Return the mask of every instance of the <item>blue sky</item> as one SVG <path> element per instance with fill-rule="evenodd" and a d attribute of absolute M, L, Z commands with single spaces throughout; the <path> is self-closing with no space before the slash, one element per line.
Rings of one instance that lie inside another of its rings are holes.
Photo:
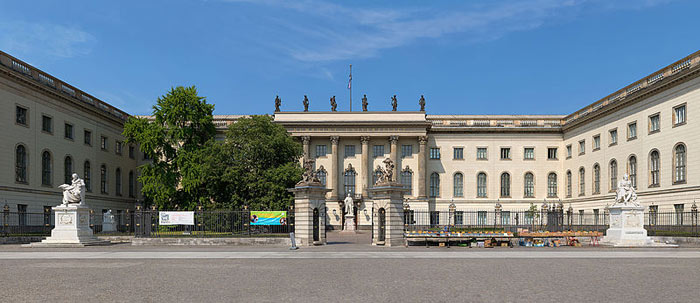
<path fill-rule="evenodd" d="M 219 0 L 123 1 L 21 1 L 7 0 L 0 11 L 0 49 L 7 52 L 132 114 L 149 114 L 156 99 L 174 85 L 196 85 L 203 96 L 216 105 L 215 114 L 255 114 L 272 112 L 275 95 L 282 97 L 282 110 L 301 110 L 303 95 L 309 95 L 312 110 L 329 110 L 329 97 L 335 95 L 341 110 L 349 110 L 347 82 L 349 64 L 353 65 L 353 109 L 358 111 L 361 95 L 367 93 L 370 110 L 390 110 L 390 96 L 398 95 L 399 110 L 417 110 L 420 94 L 426 95 L 428 114 L 569 114 L 699 49 L 700 1 L 682 0 L 640 0 L 424 1 Z"/>

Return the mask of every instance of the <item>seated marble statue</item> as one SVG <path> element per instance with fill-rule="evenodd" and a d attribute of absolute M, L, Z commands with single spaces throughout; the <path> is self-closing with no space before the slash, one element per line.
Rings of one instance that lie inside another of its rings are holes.
<path fill-rule="evenodd" d="M 73 172 L 71 184 L 63 184 L 59 186 L 63 191 L 63 196 L 62 205 L 67 205 L 73 203 L 78 203 L 84 206 L 85 198 L 85 184 L 83 180 L 79 178 L 77 174 Z"/>
<path fill-rule="evenodd" d="M 639 206 L 637 202 L 637 195 L 635 190 L 629 178 L 628 174 L 624 174 L 623 179 L 618 182 L 616 194 L 616 201 L 615 199 L 616 204 L 625 204 L 630 203 L 634 205 Z"/>

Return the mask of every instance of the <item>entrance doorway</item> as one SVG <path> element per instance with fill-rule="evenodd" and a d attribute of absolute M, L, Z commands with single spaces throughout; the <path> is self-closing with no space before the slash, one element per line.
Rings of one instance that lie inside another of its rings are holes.
<path fill-rule="evenodd" d="M 314 208 L 313 211 L 313 241 L 320 241 L 320 236 L 319 231 L 320 227 L 319 218 L 319 212 L 318 208 Z"/>
<path fill-rule="evenodd" d="M 384 208 L 380 208 L 378 212 L 378 241 L 382 242 L 385 241 L 385 237 L 386 233 L 385 231 L 386 217 L 385 210 Z"/>

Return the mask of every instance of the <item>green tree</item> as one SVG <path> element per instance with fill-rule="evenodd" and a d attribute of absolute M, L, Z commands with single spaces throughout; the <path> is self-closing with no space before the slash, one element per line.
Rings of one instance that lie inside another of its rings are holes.
<path fill-rule="evenodd" d="M 226 133 L 226 140 L 219 145 L 211 145 L 209 155 L 204 166 L 204 170 L 209 172 L 210 180 L 216 180 L 207 183 L 208 190 L 213 200 L 217 202 L 217 207 L 234 208 L 240 208 L 244 205 L 248 205 L 252 210 L 279 210 L 286 209 L 293 201 L 293 195 L 286 190 L 292 187 L 301 179 L 302 171 L 299 162 L 302 152 L 301 144 L 294 140 L 282 126 L 274 123 L 272 117 L 266 115 L 245 117 L 238 120 L 230 126 Z"/>
<path fill-rule="evenodd" d="M 215 144 L 213 140 L 215 133 L 213 118 L 214 105 L 206 103 L 206 98 L 198 96 L 196 87 L 173 87 L 166 95 L 159 97 L 153 109 L 152 119 L 130 117 L 125 124 L 123 134 L 127 141 L 139 144 L 141 150 L 153 161 L 142 166 L 139 180 L 142 184 L 142 192 L 147 200 L 155 204 L 160 208 L 172 208 L 177 205 L 186 209 L 192 209 L 199 203 L 204 203 L 210 201 L 204 184 L 208 174 L 205 168 L 205 160 Z"/>

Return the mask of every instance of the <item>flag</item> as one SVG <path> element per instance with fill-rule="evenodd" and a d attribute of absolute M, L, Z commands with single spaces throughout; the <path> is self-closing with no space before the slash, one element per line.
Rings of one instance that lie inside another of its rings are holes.
<path fill-rule="evenodd" d="M 348 88 L 349 89 L 351 89 L 352 78 L 352 74 L 350 73 L 349 77 Z"/>

